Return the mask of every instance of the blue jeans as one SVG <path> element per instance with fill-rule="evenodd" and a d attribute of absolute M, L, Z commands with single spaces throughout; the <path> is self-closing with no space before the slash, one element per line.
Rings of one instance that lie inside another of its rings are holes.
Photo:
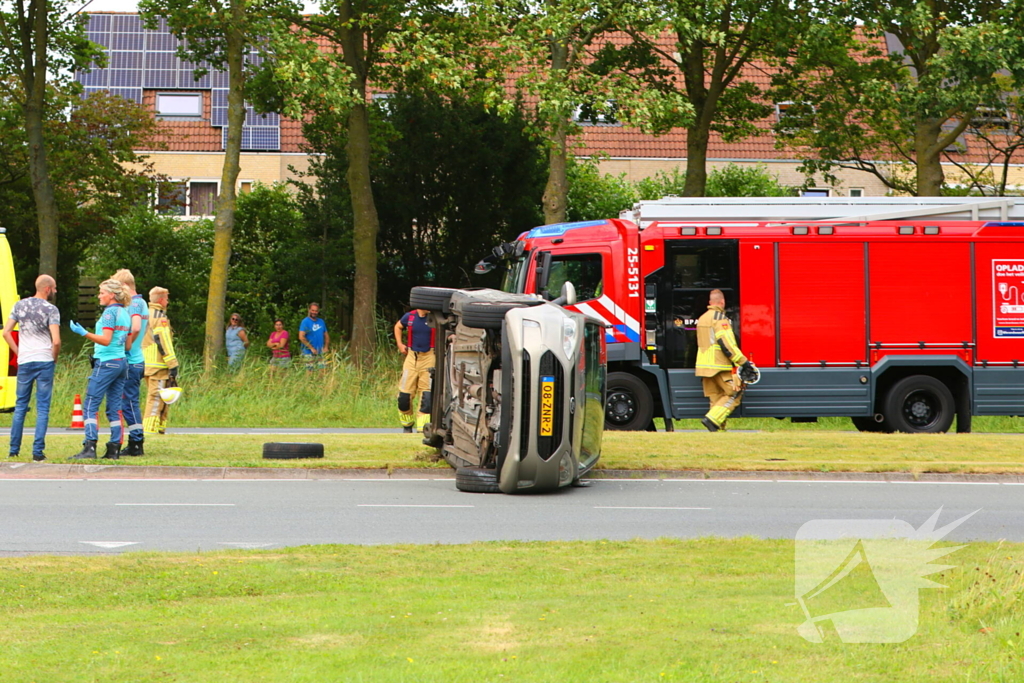
<path fill-rule="evenodd" d="M 122 430 L 119 412 L 121 408 L 128 366 L 124 358 L 115 360 L 97 361 L 88 382 L 86 399 L 84 408 L 85 416 L 85 441 L 98 441 L 98 411 L 101 403 L 106 397 L 106 414 L 110 424 L 110 443 L 120 443 Z"/>
<path fill-rule="evenodd" d="M 143 434 L 142 413 L 140 403 L 140 384 L 144 374 L 145 363 L 127 364 L 127 378 L 124 385 L 121 410 L 128 429 L 130 441 L 143 441 Z"/>
<path fill-rule="evenodd" d="M 37 384 L 37 415 L 33 448 L 33 456 L 43 455 L 45 448 L 45 436 L 47 431 L 54 376 L 55 362 L 48 361 L 22 363 L 18 368 L 17 381 L 16 406 L 13 415 L 10 438 L 10 454 L 17 454 L 20 450 L 25 418 L 31 398 L 33 383 Z"/>

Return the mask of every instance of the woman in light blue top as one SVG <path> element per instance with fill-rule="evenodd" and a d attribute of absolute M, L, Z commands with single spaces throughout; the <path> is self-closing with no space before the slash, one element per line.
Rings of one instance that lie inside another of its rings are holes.
<path fill-rule="evenodd" d="M 99 302 L 105 308 L 95 326 L 95 333 L 89 333 L 77 322 L 70 322 L 71 331 L 94 343 L 94 359 L 93 370 L 88 383 L 84 408 L 85 420 L 85 437 L 82 450 L 71 459 L 95 459 L 98 436 L 98 411 L 101 403 L 106 396 L 106 414 L 110 424 L 110 438 L 104 458 L 118 460 L 121 440 L 121 419 L 119 413 L 124 386 L 127 376 L 126 343 L 131 324 L 130 318 L 126 307 L 131 301 L 129 290 L 119 281 L 111 279 L 99 284 Z"/>
<path fill-rule="evenodd" d="M 229 325 L 225 331 L 225 346 L 228 356 L 229 367 L 235 367 L 239 366 L 249 345 L 249 341 L 246 330 L 243 326 L 241 316 L 236 313 L 231 313 Z"/>

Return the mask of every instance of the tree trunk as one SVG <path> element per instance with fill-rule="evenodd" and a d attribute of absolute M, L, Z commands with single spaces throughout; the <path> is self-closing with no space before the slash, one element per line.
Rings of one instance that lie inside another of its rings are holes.
<path fill-rule="evenodd" d="M 348 139 L 346 145 L 348 164 L 347 178 L 354 215 L 353 252 L 355 266 L 352 331 L 352 356 L 363 368 L 369 368 L 372 362 L 376 339 L 377 261 L 377 236 L 379 228 L 379 220 L 372 192 L 370 176 L 370 134 L 367 108 L 365 104 L 358 104 L 348 114 Z"/>
<path fill-rule="evenodd" d="M 567 125 L 565 121 L 557 121 L 553 125 L 548 137 L 549 151 L 549 173 L 543 196 L 543 211 L 545 224 L 560 223 L 566 221 L 568 183 L 567 176 Z"/>
<path fill-rule="evenodd" d="M 44 136 L 45 101 L 48 61 L 47 51 L 48 43 L 47 3 L 33 2 L 29 6 L 29 12 L 32 19 L 31 25 L 26 21 L 17 23 L 21 29 L 24 61 L 21 65 L 21 79 L 26 98 L 24 113 L 27 138 L 29 147 L 28 162 L 34 201 L 36 209 L 39 238 L 39 273 L 57 277 L 57 265 L 59 225 L 56 197 L 50 176 Z"/>
<path fill-rule="evenodd" d="M 346 152 L 348 167 L 346 176 L 353 212 L 353 247 L 354 271 L 351 353 L 353 359 L 362 367 L 368 369 L 372 363 L 376 340 L 377 264 L 377 237 L 379 229 L 379 220 L 372 192 L 370 169 L 371 146 L 366 91 L 368 74 L 366 48 L 366 37 L 358 22 L 364 11 L 362 4 L 347 0 L 339 4 L 339 14 L 344 27 L 340 32 L 341 44 L 346 65 L 350 68 L 353 75 L 352 87 L 357 94 L 358 103 L 348 112 Z"/>
<path fill-rule="evenodd" d="M 698 113 L 696 124 L 687 128 L 687 151 L 686 170 L 683 197 L 703 197 L 706 191 L 707 177 L 706 161 L 709 138 L 709 128 L 701 124 L 703 117 Z"/>
<path fill-rule="evenodd" d="M 545 224 L 560 223 L 566 221 L 568 183 L 567 176 L 567 138 L 568 122 L 563 116 L 549 122 L 547 139 L 548 143 L 549 173 L 542 200 Z M 551 44 L 551 79 L 564 79 L 568 68 L 569 48 L 567 39 L 552 39 Z"/>
<path fill-rule="evenodd" d="M 915 145 L 917 185 L 917 196 L 940 196 L 944 180 L 944 172 L 941 165 L 941 155 L 945 146 L 940 139 L 942 135 L 942 121 L 935 119 L 925 119 L 917 122 L 915 133 Z"/>
<path fill-rule="evenodd" d="M 228 127 L 221 181 L 214 224 L 214 247 L 210 274 L 205 328 L 204 369 L 210 372 L 224 348 L 224 326 L 228 273 L 236 204 L 236 184 L 240 169 L 240 155 L 243 123 L 245 119 L 243 55 L 245 42 L 242 32 L 235 27 L 243 25 L 245 7 L 243 0 L 234 0 L 230 8 L 235 20 L 226 37 L 226 59 L 229 81 L 227 122 Z"/>

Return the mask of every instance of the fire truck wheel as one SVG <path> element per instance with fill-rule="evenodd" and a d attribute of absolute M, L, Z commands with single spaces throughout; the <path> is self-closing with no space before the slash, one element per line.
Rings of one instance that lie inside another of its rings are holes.
<path fill-rule="evenodd" d="M 902 379 L 895 383 L 888 393 L 885 403 L 886 423 L 893 431 L 911 433 L 934 433 L 947 431 L 951 425 L 955 414 L 955 403 L 952 394 L 946 385 L 934 377 L 923 375 L 916 375 Z"/>
<path fill-rule="evenodd" d="M 461 491 L 465 492 L 482 493 L 500 493 L 496 471 L 478 467 L 461 467 L 456 470 L 456 488 Z"/>
<path fill-rule="evenodd" d="M 510 303 L 477 301 L 466 303 L 462 308 L 462 314 L 461 321 L 463 325 L 473 328 L 484 329 L 501 329 L 506 313 L 510 310 L 530 305 L 535 305 L 543 302 L 522 302 Z"/>
<path fill-rule="evenodd" d="M 418 286 L 412 288 L 410 292 L 410 303 L 413 308 L 446 313 L 450 312 L 450 300 L 453 293 L 458 290 L 449 288 Z"/>
<path fill-rule="evenodd" d="M 613 372 L 608 374 L 605 428 L 611 430 L 637 431 L 647 429 L 652 420 L 654 407 L 651 392 L 643 381 L 634 375 L 624 372 Z"/>

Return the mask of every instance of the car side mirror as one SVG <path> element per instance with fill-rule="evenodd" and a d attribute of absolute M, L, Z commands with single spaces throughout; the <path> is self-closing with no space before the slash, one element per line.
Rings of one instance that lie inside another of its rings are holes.
<path fill-rule="evenodd" d="M 553 304 L 563 306 L 574 305 L 577 301 L 576 291 L 574 285 L 570 282 L 565 282 L 562 286 L 560 296 L 552 301 Z"/>

